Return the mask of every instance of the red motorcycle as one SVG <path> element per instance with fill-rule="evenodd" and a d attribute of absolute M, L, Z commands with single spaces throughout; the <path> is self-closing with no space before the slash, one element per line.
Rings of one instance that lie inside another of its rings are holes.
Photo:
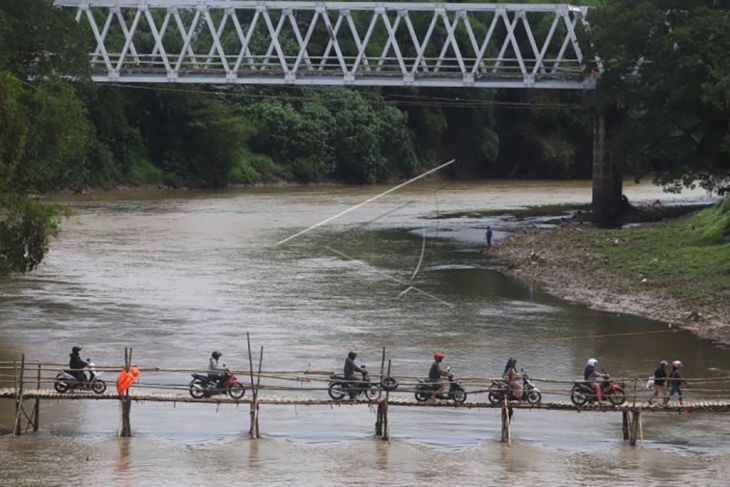
<path fill-rule="evenodd" d="M 606 399 L 613 405 L 618 406 L 622 404 L 626 401 L 626 397 L 623 385 L 615 382 L 611 380 L 609 375 L 602 369 L 603 376 L 603 380 L 600 384 L 602 397 Z M 594 387 L 592 383 L 580 382 L 574 382 L 571 392 L 571 401 L 578 406 L 582 406 L 588 403 L 595 403 L 597 400 Z"/>
<path fill-rule="evenodd" d="M 198 399 L 219 394 L 227 394 L 234 399 L 239 399 L 244 396 L 245 390 L 241 382 L 227 368 L 225 371 L 226 376 L 221 385 L 219 387 L 217 379 L 212 379 L 206 374 L 201 374 L 195 373 L 191 374 L 193 378 L 189 385 L 189 392 L 192 397 Z"/>

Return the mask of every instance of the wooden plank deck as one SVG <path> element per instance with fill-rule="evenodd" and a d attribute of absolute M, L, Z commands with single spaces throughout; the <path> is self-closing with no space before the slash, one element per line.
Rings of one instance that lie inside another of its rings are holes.
<path fill-rule="evenodd" d="M 535 405 L 524 403 L 519 405 L 512 403 L 513 409 L 528 409 L 585 412 L 621 412 L 625 411 L 662 412 L 730 412 L 730 400 L 718 400 L 687 401 L 681 406 L 674 401 L 667 407 L 658 406 L 650 407 L 646 402 L 638 402 L 634 405 L 628 402 L 620 407 L 607 404 L 578 407 L 568 401 L 559 401 L 545 402 Z M 225 404 L 251 404 L 251 398 L 246 396 L 238 400 L 222 395 L 208 398 L 196 399 L 184 393 L 179 394 L 131 391 L 129 396 L 132 401 L 139 402 Z M 326 397 L 278 396 L 259 396 L 258 401 L 259 405 L 295 405 L 312 406 L 316 405 L 337 406 L 378 404 L 378 401 L 356 400 L 336 401 Z M 460 405 L 455 404 L 451 401 L 419 402 L 412 398 L 391 396 L 388 401 L 389 406 L 440 408 L 487 409 L 501 409 L 501 404 L 494 405 L 485 401 L 468 401 Z M 61 394 L 52 389 L 26 390 L 23 395 L 23 399 L 64 400 L 120 400 L 116 393 L 95 394 L 91 392 L 69 392 Z M 15 388 L 0 388 L 0 399 L 15 399 Z"/>

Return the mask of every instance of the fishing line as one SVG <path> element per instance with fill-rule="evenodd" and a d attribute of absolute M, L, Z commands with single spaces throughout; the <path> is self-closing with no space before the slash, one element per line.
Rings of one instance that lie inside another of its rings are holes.
<path fill-rule="evenodd" d="M 426 291 L 411 285 L 407 282 L 392 276 L 371 266 L 367 266 L 373 271 L 392 281 L 404 286 L 409 287 L 418 292 L 454 310 L 454 305 Z M 368 265 L 363 262 L 340 251 L 329 246 L 325 246 L 324 248 L 348 260 Z"/>
<path fill-rule="evenodd" d="M 309 232 L 353 211 L 377 200 L 406 186 L 429 175 L 438 171 L 452 164 L 457 160 L 452 159 L 451 160 L 404 182 L 366 200 L 321 221 L 276 243 L 275 246 L 279 246 Z"/>

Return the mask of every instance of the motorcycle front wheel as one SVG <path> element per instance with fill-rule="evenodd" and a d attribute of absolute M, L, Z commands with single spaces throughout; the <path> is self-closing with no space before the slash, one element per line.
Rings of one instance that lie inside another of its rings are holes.
<path fill-rule="evenodd" d="M 328 392 L 329 396 L 334 400 L 342 400 L 347 394 L 344 389 L 342 382 L 331 382 L 329 385 Z"/>
<path fill-rule="evenodd" d="M 463 389 L 459 388 L 453 392 L 452 397 L 455 403 L 459 404 L 463 404 L 465 402 L 467 398 L 467 394 Z"/>
<path fill-rule="evenodd" d="M 373 401 L 379 399 L 381 396 L 381 390 L 376 387 L 372 386 L 369 386 L 364 392 L 367 399 Z"/>
<path fill-rule="evenodd" d="M 541 402 L 542 398 L 541 394 L 539 391 L 533 390 L 528 392 L 527 398 L 527 402 L 531 404 L 538 404 Z"/>
<path fill-rule="evenodd" d="M 54 389 L 59 393 L 65 393 L 68 389 L 68 385 L 64 382 L 62 374 L 58 374 L 55 379 L 54 385 Z"/>
<path fill-rule="evenodd" d="M 228 387 L 228 394 L 231 398 L 235 399 L 239 399 L 243 397 L 245 393 L 245 391 L 244 387 L 240 384 L 232 384 L 232 385 Z"/>
<path fill-rule="evenodd" d="M 580 406 L 585 405 L 588 401 L 588 397 L 580 388 L 576 386 L 571 391 L 571 400 L 575 405 Z"/>
<path fill-rule="evenodd" d="M 97 380 L 96 380 L 91 384 L 91 388 L 93 392 L 97 394 L 101 394 L 104 393 L 107 387 L 104 381 L 99 379 Z"/>
<path fill-rule="evenodd" d="M 609 401 L 612 405 L 619 406 L 623 404 L 626 400 L 624 392 L 620 390 L 612 390 L 607 392 L 607 397 Z"/>
<path fill-rule="evenodd" d="M 421 384 L 416 386 L 415 399 L 420 402 L 424 402 L 430 399 L 432 395 L 432 392 L 428 386 Z"/>
<path fill-rule="evenodd" d="M 189 392 L 192 397 L 198 399 L 205 397 L 206 393 L 205 386 L 199 381 L 197 380 L 190 383 Z"/>

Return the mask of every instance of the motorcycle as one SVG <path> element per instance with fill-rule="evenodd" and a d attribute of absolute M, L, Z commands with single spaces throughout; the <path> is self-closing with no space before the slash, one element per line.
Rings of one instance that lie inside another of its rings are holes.
<path fill-rule="evenodd" d="M 436 399 L 449 400 L 453 400 L 456 404 L 461 404 L 465 402 L 467 398 L 467 394 L 463 388 L 458 382 L 450 371 L 450 367 L 447 367 L 448 377 L 448 383 L 449 381 L 447 392 L 443 392 L 436 394 Z M 423 379 L 419 379 L 415 392 L 415 397 L 417 401 L 424 402 L 430 399 L 434 396 L 434 392 L 439 386 Z"/>
<path fill-rule="evenodd" d="M 96 371 L 94 363 L 87 359 L 88 375 L 84 374 L 87 380 L 80 381 L 73 375 L 71 370 L 63 370 L 57 374 L 54 380 L 54 389 L 59 393 L 64 393 L 68 391 L 73 391 L 79 389 L 86 390 L 90 390 L 97 394 L 101 394 L 105 392 L 107 385 L 101 378 L 101 373 Z M 72 372 L 83 372 L 83 368 Z"/>
<path fill-rule="evenodd" d="M 348 381 L 343 375 L 332 374 L 330 377 L 331 380 L 328 386 L 328 394 L 334 400 L 341 400 L 349 395 L 350 399 L 355 399 L 362 394 L 369 400 L 377 400 L 381 395 L 381 389 L 370 381 L 369 375 L 364 365 L 359 366 L 362 370 L 362 381 Z"/>
<path fill-rule="evenodd" d="M 508 380 L 497 380 L 493 381 L 488 391 L 488 399 L 491 404 L 499 404 L 504 402 L 505 395 L 508 394 L 508 401 L 525 401 L 531 404 L 539 404 L 542 399 L 541 391 L 537 388 L 527 375 L 523 373 L 522 382 L 523 380 L 522 397 L 520 398 L 516 397 L 513 393 L 511 385 Z"/>
<path fill-rule="evenodd" d="M 198 399 L 219 394 L 227 394 L 234 399 L 239 399 L 243 397 L 245 393 L 245 388 L 235 375 L 231 373 L 228 369 L 224 369 L 225 377 L 219 388 L 217 379 L 212 379 L 206 374 L 201 374 L 195 373 L 191 374 L 193 379 L 189 384 L 189 392 L 192 397 Z"/>
<path fill-rule="evenodd" d="M 608 374 L 602 369 L 603 376 L 603 380 L 600 384 L 602 397 L 606 397 L 612 405 L 618 406 L 622 404 L 626 401 L 626 397 L 623 385 L 613 382 Z M 571 401 L 578 406 L 582 406 L 589 402 L 593 404 L 597 400 L 593 384 L 584 382 L 574 382 L 571 392 Z"/>

